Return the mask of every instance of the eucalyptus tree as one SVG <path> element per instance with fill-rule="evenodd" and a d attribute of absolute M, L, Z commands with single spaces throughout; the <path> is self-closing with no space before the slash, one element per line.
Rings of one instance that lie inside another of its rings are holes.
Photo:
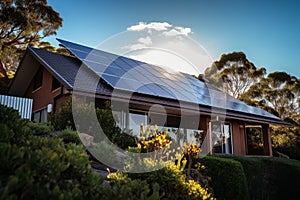
<path fill-rule="evenodd" d="M 11 72 L 15 71 L 22 55 L 27 45 L 35 46 L 45 37 L 56 34 L 56 32 L 62 25 L 62 19 L 59 13 L 54 10 L 47 2 L 47 0 L 7 0 L 3 1 L 0 1 L 0 75 L 5 79 L 9 78 L 7 72 Z"/>
<path fill-rule="evenodd" d="M 223 54 L 219 60 L 214 62 L 210 67 L 206 69 L 204 75 L 207 80 L 212 84 L 227 93 L 236 98 L 240 98 L 240 96 L 248 90 L 252 84 L 260 80 L 266 73 L 266 68 L 258 68 L 251 62 L 247 59 L 246 55 L 242 52 L 234 52 L 227 54 Z M 203 78 L 200 75 L 199 78 Z"/>

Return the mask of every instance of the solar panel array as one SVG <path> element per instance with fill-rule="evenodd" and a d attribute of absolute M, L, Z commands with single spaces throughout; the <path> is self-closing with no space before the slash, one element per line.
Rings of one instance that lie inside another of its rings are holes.
<path fill-rule="evenodd" d="M 190 75 L 173 71 L 167 71 L 166 69 L 125 57 L 106 52 L 59 39 L 57 40 L 89 68 L 110 85 L 114 88 L 127 91 L 134 92 L 156 96 L 204 105 L 232 110 L 241 112 L 254 114 L 278 119 L 273 115 L 259 108 L 249 106 L 242 102 L 216 89 L 209 89 L 206 83 L 202 82 Z"/>

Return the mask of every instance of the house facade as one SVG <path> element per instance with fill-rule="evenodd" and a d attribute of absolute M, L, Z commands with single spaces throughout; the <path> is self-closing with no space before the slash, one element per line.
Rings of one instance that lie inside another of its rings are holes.
<path fill-rule="evenodd" d="M 169 72 L 159 67 L 136 61 L 132 59 L 105 52 L 62 40 L 58 40 L 71 52 L 72 56 L 66 56 L 40 49 L 28 47 L 9 90 L 9 94 L 33 99 L 32 113 L 32 120 L 38 122 L 47 121 L 48 112 L 56 112 L 62 103 L 71 98 L 75 93 L 85 101 L 95 98 L 96 105 L 103 105 L 105 101 L 111 101 L 115 106 L 114 114 L 120 127 L 132 130 L 134 134 L 139 132 L 141 124 L 146 125 L 157 125 L 162 129 L 167 129 L 172 137 L 184 142 L 197 142 L 212 153 L 221 154 L 246 155 L 259 155 L 272 156 L 270 129 L 270 124 L 287 126 L 288 125 L 277 117 L 261 109 L 249 106 L 238 100 L 189 75 L 176 72 Z M 81 76 L 82 81 L 77 85 L 77 81 Z"/>

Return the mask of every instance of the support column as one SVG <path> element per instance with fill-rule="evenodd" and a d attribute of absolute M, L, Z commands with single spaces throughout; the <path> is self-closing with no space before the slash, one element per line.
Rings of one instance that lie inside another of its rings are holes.
<path fill-rule="evenodd" d="M 272 151 L 272 146 L 270 132 L 270 128 L 268 124 L 264 124 L 263 126 L 262 124 L 263 141 L 263 146 L 264 150 L 263 148 L 264 155 L 269 156 L 273 156 Z"/>

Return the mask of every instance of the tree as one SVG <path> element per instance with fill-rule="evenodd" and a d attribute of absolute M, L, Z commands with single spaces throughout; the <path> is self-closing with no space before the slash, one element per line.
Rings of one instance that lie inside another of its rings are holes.
<path fill-rule="evenodd" d="M 292 119 L 296 121 L 299 120 L 300 112 L 300 80 L 295 77 L 290 75 L 285 72 L 274 72 L 269 74 L 266 78 L 263 78 L 258 82 L 252 85 L 250 88 L 241 98 L 242 99 L 249 104 L 253 104 L 261 107 L 267 110 L 272 110 L 274 114 L 275 114 L 283 119 Z"/>
<path fill-rule="evenodd" d="M 207 80 L 212 84 L 221 89 L 225 92 L 231 95 L 236 98 L 239 98 L 241 94 L 245 93 L 250 87 L 253 83 L 257 81 L 264 76 L 266 72 L 266 68 L 256 68 L 254 64 L 248 60 L 243 52 L 235 52 L 227 54 L 223 54 L 219 60 L 214 62 L 211 67 L 207 68 L 204 75 Z M 201 77 L 203 80 L 203 77 L 199 76 L 199 80 Z"/>
<path fill-rule="evenodd" d="M 47 4 L 47 0 L 6 0 L 0 2 L 0 73 L 6 81 L 9 79 L 8 74 L 15 71 L 21 56 L 28 44 L 34 46 L 38 44 L 45 37 L 56 34 L 56 30 L 62 26 L 62 19 L 58 13 L 52 7 Z"/>

